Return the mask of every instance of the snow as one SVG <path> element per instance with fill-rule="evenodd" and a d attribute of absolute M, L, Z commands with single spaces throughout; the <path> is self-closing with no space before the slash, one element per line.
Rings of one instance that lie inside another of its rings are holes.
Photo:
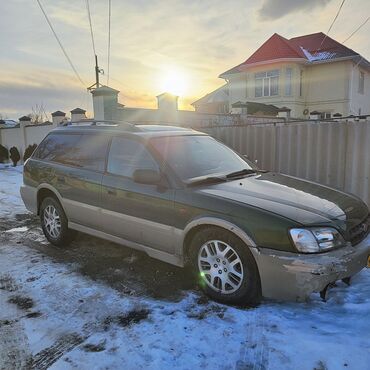
<path fill-rule="evenodd" d="M 313 53 L 311 53 L 307 50 L 302 47 L 301 48 L 307 59 L 311 62 L 332 59 L 336 57 L 336 53 L 327 51 L 317 51 Z"/>
<path fill-rule="evenodd" d="M 19 227 L 11 229 L 4 231 L 7 233 L 21 232 L 25 232 L 28 231 L 28 227 Z"/>
<path fill-rule="evenodd" d="M 258 308 L 244 309 L 230 307 L 205 300 L 201 294 L 194 290 L 184 292 L 183 298 L 179 302 L 124 294 L 99 281 L 95 281 L 80 273 L 75 264 L 59 263 L 30 245 L 40 241 L 24 238 L 20 244 L 11 238 L 16 234 L 27 231 L 25 227 L 9 227 L 0 237 L 0 368 L 26 368 L 32 356 L 35 368 L 44 369 L 199 369 L 336 369 L 341 368 L 361 370 L 370 368 L 370 335 L 368 331 L 370 323 L 370 270 L 364 270 L 353 279 L 353 283 L 348 288 L 343 282 L 330 291 L 328 302 L 322 302 L 316 294 L 309 303 L 286 303 L 265 301 Z M 0 221 L 27 213 L 19 197 L 19 186 L 21 182 L 21 168 L 1 167 L 0 172 Z"/>
<path fill-rule="evenodd" d="M 19 191 L 23 180 L 22 177 L 23 166 L 13 167 L 9 165 L 3 164 L 0 163 L 0 217 L 11 216 L 17 213 L 24 213 L 25 209 L 20 197 Z"/>

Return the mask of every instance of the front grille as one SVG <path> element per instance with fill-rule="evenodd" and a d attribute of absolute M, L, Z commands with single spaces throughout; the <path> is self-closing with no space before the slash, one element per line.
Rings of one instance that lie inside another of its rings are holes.
<path fill-rule="evenodd" d="M 350 240 L 352 245 L 355 245 L 361 242 L 368 234 L 370 230 L 370 217 L 369 215 L 366 219 L 359 224 L 352 228 L 349 232 Z"/>

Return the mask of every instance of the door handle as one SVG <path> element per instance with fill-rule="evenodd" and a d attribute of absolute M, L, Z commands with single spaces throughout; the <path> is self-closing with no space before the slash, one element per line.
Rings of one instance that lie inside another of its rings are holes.
<path fill-rule="evenodd" d="M 108 189 L 107 193 L 110 195 L 115 196 L 117 195 L 117 191 L 115 190 Z"/>

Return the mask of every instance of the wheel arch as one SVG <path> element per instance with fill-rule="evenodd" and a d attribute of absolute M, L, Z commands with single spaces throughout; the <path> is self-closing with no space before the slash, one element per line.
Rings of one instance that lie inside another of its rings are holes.
<path fill-rule="evenodd" d="M 195 235 L 200 231 L 205 228 L 212 226 L 220 228 L 225 230 L 231 232 L 241 239 L 248 247 L 253 249 L 258 247 L 257 246 L 252 237 L 243 230 L 238 226 L 229 221 L 215 217 L 203 217 L 192 221 L 185 227 L 184 232 L 183 252 L 185 263 L 188 262 L 191 242 Z"/>
<path fill-rule="evenodd" d="M 40 207 L 44 199 L 49 196 L 55 198 L 60 204 L 64 211 L 64 208 L 62 204 L 62 198 L 58 191 L 55 188 L 48 184 L 40 184 L 37 189 L 37 212 L 38 216 L 40 212 Z"/>

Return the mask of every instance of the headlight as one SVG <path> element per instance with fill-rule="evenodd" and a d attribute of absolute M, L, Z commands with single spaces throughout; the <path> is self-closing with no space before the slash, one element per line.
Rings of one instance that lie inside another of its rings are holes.
<path fill-rule="evenodd" d="M 344 240 L 340 233 L 334 228 L 325 228 L 319 227 L 321 228 L 299 229 L 291 229 L 290 234 L 295 245 L 298 251 L 305 253 L 316 253 L 339 247 L 345 244 Z"/>

